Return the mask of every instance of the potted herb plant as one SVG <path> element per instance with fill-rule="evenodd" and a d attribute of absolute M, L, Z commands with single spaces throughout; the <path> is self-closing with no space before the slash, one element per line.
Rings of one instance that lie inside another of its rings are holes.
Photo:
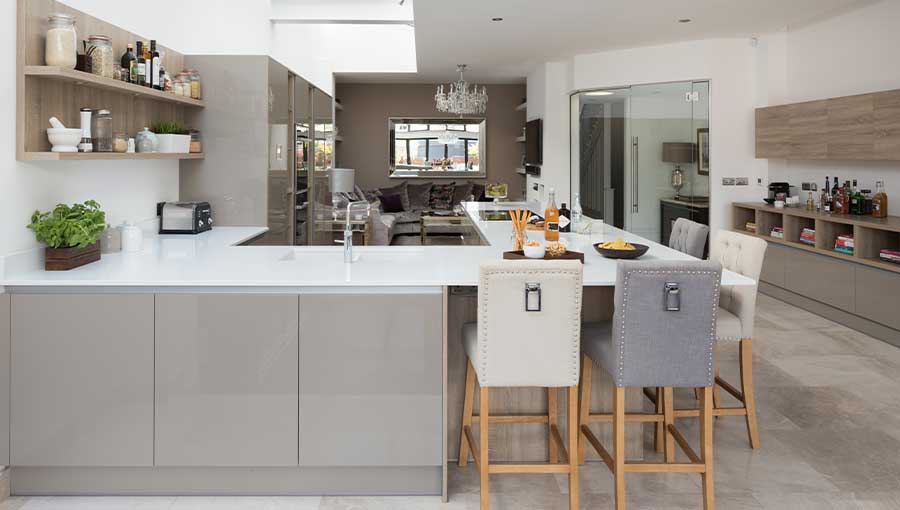
<path fill-rule="evenodd" d="M 45 255 L 45 270 L 66 270 L 81 266 L 101 259 L 99 239 L 105 228 L 105 214 L 96 201 L 89 200 L 81 204 L 59 204 L 52 211 L 46 212 L 35 211 L 27 228 L 33 231 L 38 241 L 46 244 Z"/>
<path fill-rule="evenodd" d="M 157 136 L 159 143 L 158 153 L 188 153 L 190 149 L 190 137 L 189 132 L 176 122 L 161 122 L 153 126 L 152 130 Z"/>

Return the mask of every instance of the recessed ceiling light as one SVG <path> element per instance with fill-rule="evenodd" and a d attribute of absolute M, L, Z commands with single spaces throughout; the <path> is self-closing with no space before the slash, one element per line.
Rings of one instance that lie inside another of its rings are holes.
<path fill-rule="evenodd" d="M 678 19 L 678 22 L 683 24 L 692 22 L 692 19 L 690 18 L 680 18 L 682 19 Z"/>
<path fill-rule="evenodd" d="M 504 18 L 502 17 L 494 17 L 490 20 L 493 22 L 500 22 L 504 20 Z"/>
<path fill-rule="evenodd" d="M 606 96 L 613 95 L 614 93 L 610 91 L 591 91 L 593 92 L 588 92 L 584 95 L 591 96 Z"/>

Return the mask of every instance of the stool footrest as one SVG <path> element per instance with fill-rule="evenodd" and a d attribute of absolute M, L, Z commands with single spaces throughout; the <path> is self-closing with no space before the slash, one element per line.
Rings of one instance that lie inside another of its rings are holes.
<path fill-rule="evenodd" d="M 625 472 L 671 472 L 694 473 L 702 473 L 706 471 L 706 467 L 704 464 L 688 463 L 659 463 L 637 462 L 624 463 Z"/>
<path fill-rule="evenodd" d="M 519 415 L 492 415 L 489 416 L 489 424 L 518 423 L 548 423 L 549 419 L 547 415 L 533 415 L 529 414 Z M 476 415 L 472 414 L 472 422 L 480 422 L 480 415 Z"/>
<path fill-rule="evenodd" d="M 664 422 L 664 414 L 648 413 L 630 413 L 625 415 L 625 421 L 634 423 L 635 422 Z M 591 423 L 612 423 L 613 415 L 611 414 L 590 414 L 587 420 Z"/>
<path fill-rule="evenodd" d="M 727 408 L 715 408 L 712 413 L 713 416 L 746 416 L 747 412 L 745 408 L 734 408 L 731 407 Z M 676 418 L 693 417 L 699 417 L 699 410 L 695 409 L 681 409 L 673 411 Z"/>
<path fill-rule="evenodd" d="M 497 474 L 501 473 L 512 474 L 532 473 L 539 474 L 546 474 L 569 473 L 571 469 L 569 465 L 563 464 L 490 464 L 487 471 L 492 474 Z"/>

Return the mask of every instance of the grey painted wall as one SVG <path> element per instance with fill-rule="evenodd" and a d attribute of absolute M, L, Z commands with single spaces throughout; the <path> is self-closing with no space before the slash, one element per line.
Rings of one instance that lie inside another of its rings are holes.
<path fill-rule="evenodd" d="M 336 113 L 336 122 L 344 141 L 336 144 L 337 166 L 357 169 L 356 181 L 364 190 L 396 184 L 400 181 L 389 179 L 388 163 L 389 155 L 388 117 L 453 117 L 436 111 L 434 104 L 435 84 L 383 84 L 339 83 L 336 87 L 336 97 L 345 109 Z M 514 110 L 524 100 L 526 91 L 524 83 L 507 85 L 488 85 L 487 132 L 487 179 L 470 179 L 481 182 L 508 182 L 511 199 L 523 197 L 525 177 L 514 172 L 521 165 L 525 146 L 514 139 L 521 135 L 525 120 L 525 112 Z"/>

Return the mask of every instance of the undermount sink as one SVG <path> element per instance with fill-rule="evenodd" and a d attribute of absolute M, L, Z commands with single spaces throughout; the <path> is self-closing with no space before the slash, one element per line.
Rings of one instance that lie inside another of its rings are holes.
<path fill-rule="evenodd" d="M 356 246 L 353 251 L 354 263 L 366 262 L 387 263 L 401 263 L 405 260 L 420 257 L 424 252 L 423 247 L 378 247 Z M 318 262 L 334 262 L 343 263 L 343 246 L 326 247 L 318 246 L 311 247 L 298 247 L 292 248 L 284 255 L 277 260 L 281 262 L 292 262 L 297 261 L 310 262 L 314 260 Z"/>

